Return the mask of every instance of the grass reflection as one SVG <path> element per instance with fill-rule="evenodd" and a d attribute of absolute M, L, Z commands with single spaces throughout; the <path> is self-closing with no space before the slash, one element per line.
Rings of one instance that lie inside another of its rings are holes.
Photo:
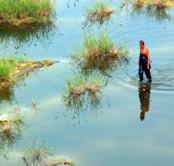
<path fill-rule="evenodd" d="M 1 26 L 0 29 L 0 42 L 6 44 L 8 43 L 9 45 L 9 41 L 13 41 L 15 42 L 17 46 L 15 47 L 17 48 L 21 45 L 27 43 L 35 41 L 41 42 L 41 43 L 52 38 L 54 31 L 55 27 L 53 23 L 49 23 L 48 25 L 29 26 L 22 26 L 19 28 L 20 27 L 15 27 Z"/>
<path fill-rule="evenodd" d="M 53 154 L 51 149 L 49 148 L 45 142 L 43 142 L 37 141 L 37 142 L 33 144 L 28 148 L 24 154 L 24 156 L 22 158 L 24 162 L 25 165 L 28 166 L 32 165 L 35 166 L 42 166 L 44 163 L 44 159 L 48 157 L 48 156 Z"/>
<path fill-rule="evenodd" d="M 24 121 L 24 117 L 21 114 L 21 113 L 10 112 L 8 113 L 1 114 L 0 119 L 0 145 L 1 155 L 7 154 L 10 148 L 21 138 L 22 132 L 23 129 L 25 125 Z"/>

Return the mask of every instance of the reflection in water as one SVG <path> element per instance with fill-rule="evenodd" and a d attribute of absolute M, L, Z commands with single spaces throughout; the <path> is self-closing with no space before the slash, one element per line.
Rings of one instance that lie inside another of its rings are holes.
<path fill-rule="evenodd" d="M 7 105 L 9 104 L 10 105 L 17 102 L 15 98 L 15 92 L 14 94 L 15 89 L 21 87 L 21 86 L 25 86 L 25 81 L 26 79 L 31 77 L 32 75 L 36 73 L 36 71 L 33 71 L 29 73 L 24 74 L 26 75 L 20 76 L 20 78 L 16 81 L 18 82 L 15 82 L 13 86 L 10 87 L 10 89 L 4 91 L 0 91 L 0 105 L 2 104 L 3 107 L 3 104 L 7 104 Z"/>
<path fill-rule="evenodd" d="M 139 86 L 139 91 L 140 107 L 141 111 L 140 115 L 140 119 L 142 122 L 145 118 L 145 114 L 150 111 L 150 100 L 151 88 L 151 84 L 145 83 L 140 83 Z"/>
<path fill-rule="evenodd" d="M 6 102 L 11 103 L 14 99 L 14 91 L 11 89 L 7 90 L 9 91 L 0 91 L 0 104 L 4 102 Z"/>
<path fill-rule="evenodd" d="M 146 8 L 148 16 L 149 15 L 150 16 L 154 16 L 158 19 L 156 20 L 170 19 L 170 15 L 168 14 L 166 9 L 157 9 L 152 6 L 148 5 Z"/>
<path fill-rule="evenodd" d="M 17 113 L 15 112 L 20 110 L 12 110 L 16 113 L 11 112 L 8 114 L 1 114 L 0 119 L 0 153 L 1 151 L 0 157 L 2 154 L 5 158 L 6 157 L 8 153 L 10 148 L 21 138 L 22 133 L 22 129 L 23 129 L 25 124 L 23 118 L 23 116 L 19 113 Z"/>
<path fill-rule="evenodd" d="M 72 2 L 75 8 L 78 1 L 79 3 L 79 0 L 67 0 L 67 6 L 69 9 L 71 2 Z"/>
<path fill-rule="evenodd" d="M 30 43 L 29 44 L 34 42 L 35 41 L 39 41 L 42 45 L 42 41 L 43 42 L 50 39 L 53 35 L 51 32 L 54 33 L 55 25 L 50 23 L 49 25 L 35 26 L 27 26 L 19 28 L 12 27 L 0 27 L 0 42 L 6 44 L 8 43 L 9 46 L 9 41 L 13 41 L 15 44 L 17 49 L 18 48 L 23 44 L 28 43 Z"/>
<path fill-rule="evenodd" d="M 43 142 L 37 141 L 35 144 L 31 145 L 30 146 L 24 154 L 24 156 L 22 158 L 24 162 L 25 165 L 28 166 L 32 166 L 30 165 L 37 166 L 41 166 L 45 165 L 44 163 L 44 159 L 48 158 L 48 156 L 53 154 L 51 149 L 47 146 L 46 142 Z M 51 165 L 53 164 L 48 164 Z"/>
<path fill-rule="evenodd" d="M 68 115 L 72 120 L 75 123 L 80 123 L 81 116 L 84 115 L 88 114 L 88 112 L 89 110 L 97 116 L 99 114 L 100 102 L 101 94 L 85 94 L 84 92 L 84 94 L 77 97 L 76 98 L 72 97 L 64 97 L 64 99 L 65 105 L 67 109 L 65 115 L 66 116 Z"/>

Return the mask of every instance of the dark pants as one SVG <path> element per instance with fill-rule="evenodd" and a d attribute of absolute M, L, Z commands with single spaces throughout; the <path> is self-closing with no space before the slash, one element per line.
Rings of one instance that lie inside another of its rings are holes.
<path fill-rule="evenodd" d="M 152 82 L 152 79 L 150 69 L 146 69 L 148 68 L 145 66 L 139 66 L 139 76 L 140 82 L 143 81 L 143 73 L 145 72 L 147 78 L 149 82 Z"/>

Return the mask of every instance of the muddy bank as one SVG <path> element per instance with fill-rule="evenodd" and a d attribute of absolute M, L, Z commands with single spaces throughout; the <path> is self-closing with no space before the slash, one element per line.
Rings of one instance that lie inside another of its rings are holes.
<path fill-rule="evenodd" d="M 8 78 L 2 78 L 1 76 L 0 81 L 0 91 L 5 91 L 10 89 L 16 82 L 16 81 L 20 79 L 20 77 L 21 77 L 27 74 L 32 72 L 37 69 L 50 66 L 58 62 L 56 61 L 55 61 L 47 59 L 47 60 L 36 61 L 32 60 L 28 60 L 24 62 L 18 62 L 10 73 Z"/>

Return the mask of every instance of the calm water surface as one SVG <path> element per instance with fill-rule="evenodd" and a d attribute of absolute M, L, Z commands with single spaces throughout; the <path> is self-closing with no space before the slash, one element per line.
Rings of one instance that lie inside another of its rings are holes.
<path fill-rule="evenodd" d="M 80 0 L 75 7 L 72 2 L 68 6 L 64 0 L 55 1 L 56 15 L 55 26 L 44 33 L 37 33 L 30 37 L 20 39 L 10 34 L 5 34 L 1 35 L 1 54 L 26 54 L 29 58 L 38 59 L 52 58 L 61 62 L 46 69 L 42 69 L 26 78 L 23 84 L 16 87 L 12 93 L 6 99 L 1 99 L 0 104 L 1 110 L 7 109 L 13 105 L 21 108 L 28 126 L 23 132 L 21 137 L 9 151 L 8 160 L 1 157 L 0 166 L 19 166 L 23 165 L 22 161 L 20 157 L 24 150 L 33 142 L 37 140 L 47 140 L 49 146 L 55 148 L 55 155 L 65 156 L 70 159 L 74 160 L 78 166 L 104 166 L 108 165 L 113 166 L 156 166 L 174 166 L 174 135 L 173 131 L 174 127 L 174 114 L 173 110 L 174 92 L 174 55 L 173 51 L 174 35 L 174 11 L 169 10 L 170 19 L 159 19 L 145 13 L 139 14 L 133 14 L 124 10 L 120 13 L 115 13 L 110 21 L 101 27 L 107 29 L 114 41 L 122 41 L 126 42 L 129 52 L 129 64 L 121 66 L 117 72 L 110 73 L 110 78 L 107 86 L 102 89 L 102 94 L 97 109 L 89 108 L 85 110 L 80 110 L 77 115 L 74 110 L 67 110 L 62 99 L 67 78 L 73 75 L 75 69 L 70 63 L 71 60 L 70 55 L 73 49 L 79 47 L 84 29 L 82 23 L 84 19 L 84 13 L 87 7 L 95 1 L 87 0 Z M 139 50 L 138 41 L 144 39 L 149 48 L 151 54 L 153 83 L 150 88 L 147 84 L 139 86 L 137 79 L 137 65 Z M 32 100 L 38 103 L 38 111 L 30 109 Z M 89 31 L 95 31 L 102 28 L 98 25 L 94 25 L 86 30 Z M 116 7 L 118 2 L 112 0 L 112 6 Z M 145 119 L 141 122 L 140 117 Z"/>

